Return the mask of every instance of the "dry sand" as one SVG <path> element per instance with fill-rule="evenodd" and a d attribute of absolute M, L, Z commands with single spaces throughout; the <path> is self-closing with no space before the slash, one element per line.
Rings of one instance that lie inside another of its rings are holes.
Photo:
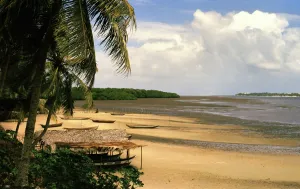
<path fill-rule="evenodd" d="M 263 136 L 258 133 L 249 133 L 245 132 L 245 128 L 237 125 L 215 125 L 197 124 L 194 119 L 188 118 L 151 115 L 127 114 L 123 116 L 113 116 L 108 113 L 87 113 L 77 110 L 74 117 L 88 117 L 98 119 L 103 119 L 116 120 L 114 124 L 94 123 L 90 120 L 76 121 L 62 120 L 58 119 L 58 122 L 63 121 L 63 127 L 52 129 L 61 129 L 65 126 L 95 125 L 99 125 L 99 129 L 126 129 L 128 133 L 134 134 L 132 140 L 137 143 L 148 145 L 143 150 L 143 170 L 144 174 L 141 178 L 145 184 L 144 188 L 149 189 L 171 189 L 175 188 L 190 189 L 194 188 L 209 189 L 267 189 L 300 188 L 300 155 L 249 153 L 251 152 L 244 153 L 232 151 L 219 150 L 197 147 L 169 144 L 154 140 L 153 142 L 142 140 L 136 140 L 134 137 L 135 134 L 156 137 L 175 139 L 197 140 L 213 142 L 235 143 L 248 144 L 259 144 L 285 146 L 300 146 L 299 141 L 290 139 L 276 139 Z M 156 129 L 131 129 L 126 127 L 126 123 L 138 123 L 150 125 L 159 125 L 160 127 Z M 140 167 L 140 149 L 136 149 L 131 152 L 137 157 L 133 160 L 133 165 Z M 36 130 L 40 130 L 43 128 L 38 124 L 45 124 L 46 115 L 38 115 Z M 15 122 L 0 123 L 4 128 L 14 130 L 16 125 Z M 20 135 L 24 134 L 25 126 L 26 123 L 22 123 L 20 129 Z"/>

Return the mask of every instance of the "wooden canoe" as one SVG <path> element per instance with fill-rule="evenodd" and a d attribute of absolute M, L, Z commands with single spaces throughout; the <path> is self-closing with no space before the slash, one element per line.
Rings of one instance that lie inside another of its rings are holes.
<path fill-rule="evenodd" d="M 127 135 L 126 138 L 128 138 L 129 141 L 132 137 L 132 135 Z"/>
<path fill-rule="evenodd" d="M 122 158 L 119 157 L 123 154 L 121 153 L 113 155 L 108 155 L 108 153 L 105 154 L 88 154 L 88 157 L 92 159 L 94 162 L 98 162 L 102 163 L 100 162 L 116 161 Z"/>
<path fill-rule="evenodd" d="M 61 117 L 61 119 L 66 120 L 87 120 L 91 118 L 87 117 Z"/>
<path fill-rule="evenodd" d="M 62 126 L 63 123 L 61 122 L 62 123 L 50 124 L 49 123 L 49 128 L 58 127 Z M 41 124 L 40 124 L 43 128 L 47 125 Z"/>
<path fill-rule="evenodd" d="M 126 114 L 123 113 L 111 113 L 111 115 L 121 115 L 119 116 L 124 115 Z"/>
<path fill-rule="evenodd" d="M 130 128 L 134 128 L 147 129 L 151 129 L 159 127 L 157 126 L 149 125 L 145 125 L 131 124 L 125 124 Z"/>
<path fill-rule="evenodd" d="M 92 119 L 93 122 L 100 123 L 113 123 L 116 121 L 114 120 L 102 120 L 96 119 Z"/>
<path fill-rule="evenodd" d="M 132 159 L 136 157 L 134 156 L 127 158 L 122 158 L 115 160 L 111 160 L 99 162 L 94 162 L 95 167 L 96 166 L 111 167 L 127 166 L 130 164 Z"/>
<path fill-rule="evenodd" d="M 98 126 L 85 126 L 83 127 L 65 127 L 63 128 L 69 131 L 72 130 L 97 130 L 98 128 Z"/>

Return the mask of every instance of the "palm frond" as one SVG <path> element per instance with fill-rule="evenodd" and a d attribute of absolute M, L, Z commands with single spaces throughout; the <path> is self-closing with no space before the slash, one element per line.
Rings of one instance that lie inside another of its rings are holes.
<path fill-rule="evenodd" d="M 72 78 L 69 76 L 67 76 L 65 80 L 63 82 L 64 90 L 63 95 L 64 97 L 62 101 L 62 104 L 65 110 L 65 114 L 69 115 L 73 115 L 74 103 L 74 101 L 72 97 Z"/>
<path fill-rule="evenodd" d="M 95 21 L 94 27 L 98 32 L 98 37 L 104 37 L 100 45 L 104 45 L 104 49 L 111 57 L 117 67 L 117 72 L 122 73 L 129 74 L 131 71 L 130 62 L 127 48 L 126 43 L 127 45 L 128 37 L 127 28 L 131 26 L 136 29 L 136 23 L 134 11 L 133 7 L 129 4 L 127 0 L 87 0 L 89 12 L 91 19 Z"/>
<path fill-rule="evenodd" d="M 88 87 L 84 81 L 79 77 L 78 77 L 76 73 L 70 73 L 73 79 L 73 84 L 74 82 L 75 86 L 82 90 L 84 92 L 86 103 L 87 101 L 88 108 L 91 108 L 93 105 L 92 93 L 90 87 Z"/>
<path fill-rule="evenodd" d="M 86 82 L 91 88 L 94 83 L 95 75 L 97 68 L 95 55 L 94 42 L 92 31 L 92 27 L 90 23 L 90 20 L 85 0 L 66 0 L 63 7 L 62 14 L 64 15 L 62 19 L 61 25 L 56 33 L 61 37 L 57 41 L 59 48 L 65 61 L 69 64 L 74 64 L 72 69 L 81 70 L 80 75 Z"/>
<path fill-rule="evenodd" d="M 55 91 L 53 92 L 57 91 L 55 90 L 57 86 L 58 84 L 59 86 L 58 80 L 57 82 L 58 78 L 58 68 L 55 68 L 54 72 L 50 74 L 53 76 L 51 76 L 50 85 L 48 86 L 46 91 L 44 92 L 48 95 L 53 95 L 55 94 L 51 91 Z"/>

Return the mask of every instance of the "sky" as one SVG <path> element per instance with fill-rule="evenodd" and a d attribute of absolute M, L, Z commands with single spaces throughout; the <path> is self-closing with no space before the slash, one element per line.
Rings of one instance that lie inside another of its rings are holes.
<path fill-rule="evenodd" d="M 127 77 L 116 73 L 116 68 L 108 55 L 99 47 L 100 39 L 96 38 L 96 54 L 98 70 L 94 87 L 106 88 L 107 87 L 153 89 L 177 93 L 181 95 L 231 95 L 241 92 L 300 92 L 300 0 L 294 0 L 128 0 L 135 9 L 137 24 L 137 30 L 129 33 L 128 49 L 131 63 L 132 73 Z"/>

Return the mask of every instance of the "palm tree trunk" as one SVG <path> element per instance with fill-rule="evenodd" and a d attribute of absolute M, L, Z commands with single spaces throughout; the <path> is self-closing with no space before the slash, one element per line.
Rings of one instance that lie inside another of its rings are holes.
<path fill-rule="evenodd" d="M 22 121 L 20 117 L 18 120 L 18 121 L 15 132 L 14 138 L 17 139 L 17 138 L 19 127 Z"/>
<path fill-rule="evenodd" d="M 16 181 L 16 185 L 20 187 L 28 186 L 28 173 L 30 160 L 30 156 L 32 149 L 32 144 L 35 126 L 37 111 L 40 97 L 42 80 L 44 71 L 47 49 L 43 49 L 44 51 L 42 55 L 39 53 L 41 55 L 39 60 L 39 64 L 36 68 L 36 74 L 34 78 L 33 85 L 31 91 L 31 97 L 30 102 L 29 115 L 26 127 L 25 134 L 24 142 L 22 150 L 21 158 L 18 165 L 18 173 Z"/>
<path fill-rule="evenodd" d="M 6 59 L 5 64 L 3 67 L 3 70 L 0 71 L 2 71 L 1 76 L 0 93 L 0 96 L 2 96 L 2 94 L 4 87 L 6 77 L 9 63 L 10 61 L 10 56 L 8 53 L 7 57 L 7 61 Z"/>
<path fill-rule="evenodd" d="M 19 129 L 21 123 L 24 119 L 24 113 L 25 115 L 24 110 L 24 108 L 22 104 L 19 110 L 18 118 L 18 122 L 16 128 L 14 138 L 17 139 L 17 137 Z"/>
<path fill-rule="evenodd" d="M 42 138 L 46 133 L 49 127 L 52 114 L 54 108 L 54 104 L 52 104 L 48 113 L 47 119 L 46 122 L 44 129 L 40 135 L 35 139 L 32 145 L 33 148 L 36 146 L 40 139 L 42 139 Z"/>
<path fill-rule="evenodd" d="M 33 60 L 33 63 L 36 65 L 35 76 L 33 80 L 33 84 L 31 90 L 31 95 L 29 113 L 28 119 L 25 132 L 24 144 L 23 145 L 21 157 L 17 167 L 18 169 L 16 183 L 16 187 L 24 187 L 28 186 L 28 173 L 29 169 L 30 157 L 32 150 L 32 146 L 36 119 L 38 106 L 41 93 L 41 88 L 47 55 L 51 40 L 54 36 L 55 24 L 58 18 L 59 12 L 61 8 L 62 4 L 62 0 L 56 0 L 52 7 L 52 13 L 46 34 L 36 55 Z"/>

